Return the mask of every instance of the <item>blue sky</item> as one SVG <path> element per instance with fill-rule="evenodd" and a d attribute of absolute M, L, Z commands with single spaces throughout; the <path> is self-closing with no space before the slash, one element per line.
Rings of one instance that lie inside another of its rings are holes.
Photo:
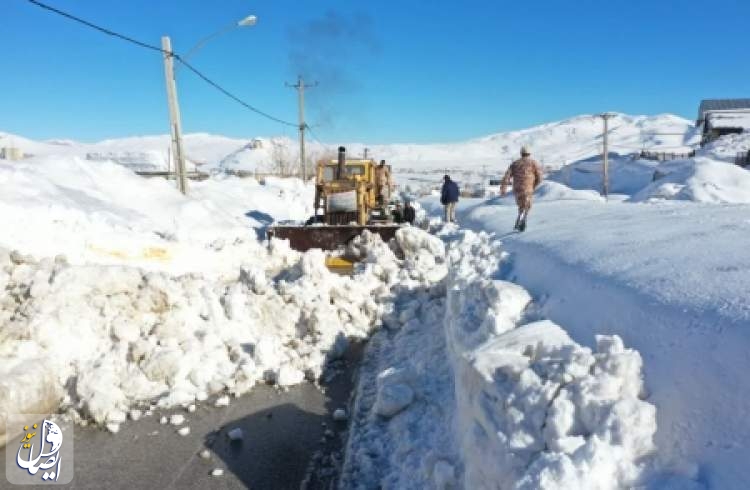
<path fill-rule="evenodd" d="M 750 67 L 747 37 L 750 27 L 750 1 L 726 0 L 721 2 L 620 0 L 616 1 L 391 1 L 269 0 L 262 3 L 244 0 L 42 0 L 51 5 L 140 40 L 158 45 L 163 34 L 171 35 L 175 52 L 184 52 L 204 36 L 250 13 L 258 15 L 258 25 L 233 31 L 210 42 L 190 60 L 199 69 L 248 102 L 282 119 L 297 121 L 296 94 L 283 83 L 294 81 L 298 71 L 321 84 L 308 92 L 307 119 L 317 137 L 329 143 L 358 140 L 365 143 L 454 141 L 566 118 L 578 114 L 609 110 L 638 114 L 674 113 L 693 119 L 701 98 L 750 97 Z M 166 133 L 169 125 L 160 53 L 144 50 L 47 12 L 23 0 L 2 0 L 3 27 L 0 31 L 4 70 L 0 78 L 0 130 L 39 139 L 64 138 L 92 141 L 119 136 Z M 236 137 L 295 134 L 295 130 L 261 118 L 231 101 L 182 68 L 178 70 L 177 81 L 185 132 L 214 132 Z"/>

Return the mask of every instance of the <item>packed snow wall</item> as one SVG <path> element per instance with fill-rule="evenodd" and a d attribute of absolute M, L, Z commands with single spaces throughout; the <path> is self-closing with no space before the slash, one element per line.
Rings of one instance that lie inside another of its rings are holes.
<path fill-rule="evenodd" d="M 637 352 L 625 348 L 618 336 L 599 336 L 595 350 L 574 343 L 562 328 L 548 321 L 533 321 L 534 306 L 528 292 L 516 284 L 494 279 L 505 257 L 501 243 L 489 236 L 446 226 L 436 237 L 412 228 L 398 233 L 405 257 L 398 277 L 415 279 L 392 282 L 393 297 L 382 319 L 387 328 L 377 332 L 371 342 L 360 383 L 342 477 L 342 489 L 375 486 L 386 488 L 621 488 L 644 481 L 650 473 L 656 427 L 654 406 L 642 400 L 641 358 Z"/>
<path fill-rule="evenodd" d="M 595 352 L 574 342 L 562 328 L 549 321 L 539 321 L 523 324 L 524 311 L 532 300 L 527 291 L 515 284 L 491 278 L 491 271 L 496 271 L 501 252 L 498 243 L 490 241 L 486 235 L 462 232 L 463 237 L 450 248 L 445 325 L 448 349 L 455 373 L 456 431 L 463 459 L 465 488 L 621 488 L 638 483 L 644 472 L 643 458 L 655 450 L 652 439 L 656 429 L 656 412 L 654 406 L 642 400 L 641 358 L 637 352 L 625 348 L 618 336 L 598 336 Z"/>

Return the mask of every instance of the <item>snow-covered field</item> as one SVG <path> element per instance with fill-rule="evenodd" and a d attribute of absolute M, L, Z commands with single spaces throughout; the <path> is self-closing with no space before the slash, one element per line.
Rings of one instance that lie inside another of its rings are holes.
<path fill-rule="evenodd" d="M 369 146 L 373 156 L 390 160 L 407 195 L 427 194 L 447 169 L 467 185 L 498 176 L 525 143 L 549 169 L 548 179 L 538 190 L 527 233 L 509 234 L 515 215 L 513 197 L 464 200 L 459 205 L 460 228 L 439 224 L 440 207 L 434 196 L 419 201 L 431 217 L 433 234 L 405 227 L 391 245 L 368 236 L 351 247 L 363 258 L 352 278 L 327 271 L 322 251 L 294 252 L 283 242 L 264 243 L 257 239 L 272 221 L 303 220 L 311 214 L 312 186 L 295 179 L 239 179 L 219 170 L 264 170 L 282 145 L 289 156 L 295 148 L 282 139 L 240 140 L 204 135 L 187 135 L 188 157 L 215 171 L 206 181 L 190 182 L 190 196 L 181 196 L 170 181 L 141 179 L 131 171 L 144 162 L 156 169 L 166 166 L 167 137 L 133 138 L 88 144 L 66 141 L 36 142 L 0 133 L 0 147 L 11 143 L 34 157 L 0 165 L 0 315 L 0 411 L 61 409 L 82 423 L 97 423 L 116 432 L 127 417 L 135 420 L 167 407 L 190 407 L 197 403 L 225 404 L 262 381 L 286 386 L 317 378 L 328 360 L 341 355 L 351 337 L 371 338 L 358 387 L 342 480 L 342 488 L 628 488 L 745 488 L 750 435 L 747 336 L 742 327 L 750 326 L 750 256 L 745 245 L 750 225 L 750 172 L 728 163 L 748 146 L 748 135 L 731 135 L 700 149 L 696 158 L 665 163 L 634 159 L 629 155 L 641 149 L 686 152 L 695 147 L 697 133 L 688 121 L 671 116 L 618 116 L 611 121 L 611 199 L 600 197 L 600 119 L 588 116 L 454 144 Z M 358 154 L 365 145 L 349 144 L 350 154 Z"/>

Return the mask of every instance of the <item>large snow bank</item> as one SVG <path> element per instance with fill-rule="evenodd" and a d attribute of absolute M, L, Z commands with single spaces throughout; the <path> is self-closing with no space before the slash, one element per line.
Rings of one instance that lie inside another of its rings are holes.
<path fill-rule="evenodd" d="M 422 279 L 411 287 L 394 289 L 394 310 L 383 318 L 386 328 L 371 340 L 360 381 L 342 480 L 342 487 L 435 488 L 618 488 L 641 481 L 648 456 L 654 451 L 652 437 L 656 429 L 654 407 L 641 400 L 641 359 L 637 352 L 625 348 L 618 336 L 599 336 L 595 352 L 572 341 L 564 330 L 550 322 L 524 323 L 526 309 L 532 299 L 521 286 L 493 279 L 504 256 L 499 243 L 483 233 L 476 234 L 447 226 L 440 235 L 448 245 L 444 259 L 437 244 L 419 247 L 421 260 L 403 263 L 406 273 Z M 409 243 L 422 244 L 418 234 L 412 234 Z"/>
<path fill-rule="evenodd" d="M 521 325 L 524 310 L 530 301 L 530 295 L 519 286 L 490 278 L 486 254 L 481 249 L 491 250 L 485 238 L 466 231 L 463 240 L 457 241 L 449 253 L 451 259 L 445 325 L 451 359 L 454 364 L 457 422 L 461 454 L 465 468 L 464 488 L 621 488 L 637 482 L 644 468 L 641 460 L 654 451 L 652 438 L 656 430 L 655 408 L 639 398 L 642 390 L 641 359 L 637 352 L 625 348 L 618 336 L 599 336 L 595 352 L 572 341 L 563 329 L 548 320 Z"/>
<path fill-rule="evenodd" d="M 170 181 L 144 179 L 118 165 L 72 157 L 41 157 L 20 162 L 0 162 L 0 227 L 11 231 L 0 238 L 0 373 L 0 410 L 47 411 L 61 405 L 75 414 L 116 429 L 130 407 L 153 403 L 169 407 L 223 392 L 241 394 L 259 380 L 272 380 L 284 386 L 318 374 L 326 354 L 346 336 L 365 336 L 378 316 L 373 290 L 381 280 L 362 275 L 356 283 L 327 271 L 321 251 L 301 255 L 277 241 L 270 248 L 256 239 L 256 230 L 276 219 L 301 219 L 309 215 L 312 188 L 295 179 L 269 179 L 264 186 L 251 179 L 220 176 L 201 182 L 191 182 L 189 196 L 181 195 Z M 18 375 L 24 365 L 32 361 L 40 373 L 33 377 Z"/>
<path fill-rule="evenodd" d="M 353 278 L 330 273 L 324 264 L 324 255 L 319 249 L 300 254 L 289 249 L 285 242 L 274 241 L 268 250 L 258 247 L 231 279 L 214 280 L 195 273 L 179 276 L 119 266 L 70 266 L 62 259 L 36 261 L 32 258 L 0 251 L 0 289 L 7 291 L 0 310 L 0 379 L 6 380 L 0 410 L 9 410 L 28 393 L 49 393 L 43 378 L 29 384 L 26 378 L 12 378 L 15 366 L 32 358 L 44 359 L 42 371 L 55 374 L 56 394 L 65 394 L 61 404 L 75 416 L 90 418 L 115 430 L 131 408 L 154 403 L 161 407 L 189 404 L 222 393 L 241 395 L 262 379 L 286 386 L 319 376 L 326 358 L 346 337 L 367 335 L 383 311 L 376 300 L 389 293 L 380 275 L 397 269 L 394 253 L 382 244 L 367 269 Z M 49 405 L 49 397 L 35 400 L 37 404 Z"/>
<path fill-rule="evenodd" d="M 262 186 L 252 179 L 218 176 L 202 182 L 190 182 L 188 197 L 177 192 L 173 182 L 160 179 L 145 179 L 111 162 L 94 162 L 75 157 L 45 157 L 16 162 L 0 162 L 0 228 L 14 231 L 0 235 L 0 247 L 16 249 L 39 258 L 64 254 L 73 265 L 91 263 L 133 266 L 176 273 L 201 272 L 217 275 L 235 273 L 243 260 L 257 248 L 255 227 L 261 227 L 276 219 L 303 220 L 311 214 L 312 188 L 294 179 L 271 179 Z"/>
<path fill-rule="evenodd" d="M 634 160 L 629 157 L 612 154 L 609 159 L 609 189 L 611 193 L 632 195 L 647 186 L 653 179 L 654 172 L 658 166 L 658 162 L 646 160 Z M 585 190 L 601 191 L 603 183 L 601 157 L 594 157 L 567 165 L 559 170 L 550 174 L 547 179 L 564 184 L 574 189 Z"/>
<path fill-rule="evenodd" d="M 660 200 L 685 200 L 697 202 L 724 203 L 743 203 L 750 202 L 750 172 L 733 164 L 734 152 L 739 150 L 739 143 L 735 140 L 728 142 L 723 140 L 722 145 L 706 149 L 702 153 L 710 155 L 717 152 L 719 147 L 725 154 L 727 145 L 732 144 L 731 163 L 704 156 L 689 159 L 660 162 L 617 157 L 610 159 L 609 192 L 631 196 L 630 202 L 638 202 Z M 600 160 L 596 158 L 573 163 L 551 174 L 541 189 L 552 181 L 556 184 L 550 191 L 537 192 L 537 201 L 548 200 L 563 200 L 576 198 L 568 193 L 554 192 L 559 184 L 564 184 L 574 189 L 600 191 L 602 184 L 602 172 Z"/>
<path fill-rule="evenodd" d="M 657 200 L 684 200 L 697 202 L 718 203 L 750 203 L 750 172 L 734 164 L 721 162 L 702 157 L 698 157 L 693 160 L 674 162 L 667 166 L 660 167 L 661 171 L 665 175 L 657 179 L 630 198 L 631 202 L 639 202 Z"/>

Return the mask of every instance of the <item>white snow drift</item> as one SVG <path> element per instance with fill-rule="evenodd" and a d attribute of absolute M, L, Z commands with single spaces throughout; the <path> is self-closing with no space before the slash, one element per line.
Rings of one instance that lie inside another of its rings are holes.
<path fill-rule="evenodd" d="M 263 186 L 253 179 L 219 176 L 200 182 L 190 182 L 190 194 L 187 198 L 176 191 L 174 183 L 160 179 L 145 179 L 112 162 L 93 162 L 74 157 L 47 157 L 18 162 L 0 161 L 0 228 L 13 231 L 0 235 L 0 246 L 40 258 L 64 254 L 71 264 L 99 264 L 131 266 L 174 273 L 199 272 L 216 276 L 235 274 L 245 258 L 254 254 L 259 247 L 254 228 L 260 228 L 276 219 L 303 220 L 311 214 L 312 188 L 295 179 L 269 179 Z"/>
<path fill-rule="evenodd" d="M 268 251 L 259 245 L 233 279 L 212 280 L 195 273 L 179 276 L 118 266 L 70 266 L 63 260 L 36 259 L 0 251 L 0 287 L 7 292 L 3 299 L 0 320 L 0 370 L 5 389 L 0 411 L 7 410 L 26 393 L 42 393 L 62 397 L 63 407 L 69 407 L 73 413 L 116 428 L 131 407 L 153 403 L 161 407 L 182 406 L 226 392 L 238 396 L 264 380 L 288 386 L 319 375 L 327 356 L 336 354 L 335 346 L 347 337 L 367 335 L 383 309 L 375 301 L 387 292 L 377 272 L 387 270 L 395 257 L 354 279 L 330 273 L 325 267 L 323 253 L 317 249 L 301 255 L 286 248 L 283 242 L 274 242 Z M 50 390 L 44 376 L 29 386 L 27 378 L 10 376 L 17 366 L 36 358 L 43 360 L 35 366 L 44 374 L 54 373 L 55 390 Z M 49 405 L 48 399 L 38 399 L 34 403 Z"/>
<path fill-rule="evenodd" d="M 642 400 L 641 359 L 637 352 L 625 348 L 618 336 L 599 336 L 595 352 L 574 342 L 562 328 L 546 320 L 524 324 L 524 313 L 532 298 L 522 287 L 493 278 L 503 255 L 499 244 L 484 234 L 447 230 L 443 237 L 448 241 L 447 262 L 442 257 L 403 264 L 422 280 L 409 288 L 396 288 L 395 310 L 383 320 L 390 329 L 378 333 L 372 341 L 377 354 L 372 372 L 362 375 L 342 483 L 352 487 L 375 485 L 397 488 L 579 488 L 616 489 L 639 483 L 645 475 L 645 462 L 655 449 L 652 439 L 656 430 L 655 407 Z M 438 242 L 428 246 L 426 241 L 421 250 L 439 250 Z M 443 288 L 447 289 L 447 299 L 433 293 Z"/>
<path fill-rule="evenodd" d="M 693 160 L 678 162 L 660 166 L 662 176 L 641 190 L 632 197 L 630 201 L 637 202 L 659 200 L 681 200 L 711 203 L 750 203 L 750 172 L 736 165 L 715 161 L 704 157 Z"/>

